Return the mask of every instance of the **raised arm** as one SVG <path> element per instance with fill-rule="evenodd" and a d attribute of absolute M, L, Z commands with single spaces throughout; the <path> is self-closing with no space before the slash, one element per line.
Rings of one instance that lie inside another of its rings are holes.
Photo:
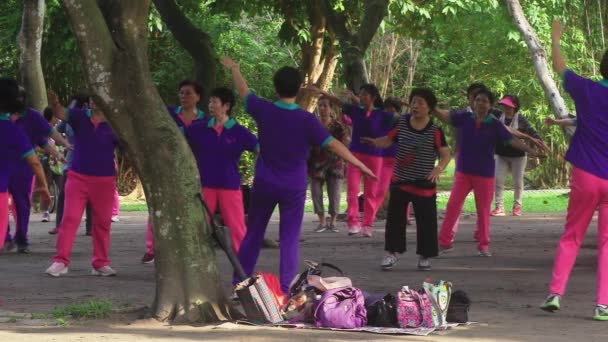
<path fill-rule="evenodd" d="M 538 156 L 538 153 L 533 149 L 520 140 L 516 138 L 515 138 L 511 140 L 511 146 L 515 148 L 525 152 L 529 154 L 529 156 L 534 157 Z"/>
<path fill-rule="evenodd" d="M 552 24 L 552 64 L 555 71 L 561 76 L 563 76 L 566 69 L 567 68 L 565 62 L 561 53 L 560 44 L 561 37 L 562 33 L 562 29 L 561 24 L 559 20 L 554 20 Z"/>
<path fill-rule="evenodd" d="M 250 91 L 244 78 L 240 70 L 240 65 L 232 60 L 230 57 L 224 56 L 222 60 L 222 63 L 226 69 L 230 70 L 232 75 L 234 85 L 241 98 L 244 99 L 246 98 Z"/>
<path fill-rule="evenodd" d="M 433 112 L 434 115 L 441 121 L 448 124 L 450 123 L 449 121 L 450 111 L 446 109 L 435 108 L 435 109 Z"/>
<path fill-rule="evenodd" d="M 65 120 L 66 115 L 66 109 L 59 101 L 57 96 L 53 91 L 49 90 L 47 93 L 48 103 L 52 110 L 54 115 L 61 120 Z M 61 141 L 65 141 L 62 139 L 61 137 Z"/>
<path fill-rule="evenodd" d="M 548 126 L 555 125 L 557 125 L 563 127 L 576 127 L 576 119 L 574 118 L 560 119 L 554 119 L 550 117 L 548 117 L 544 119 L 544 124 Z"/>
<path fill-rule="evenodd" d="M 384 136 L 384 137 L 375 138 L 363 137 L 361 138 L 361 142 L 365 144 L 371 145 L 375 147 L 382 148 L 386 148 L 390 147 L 394 143 L 392 139 L 388 136 Z"/>
<path fill-rule="evenodd" d="M 351 153 L 343 144 L 336 139 L 332 139 L 328 145 L 328 149 L 333 152 L 341 158 L 345 160 L 346 162 L 350 163 L 361 170 L 365 174 L 373 179 L 377 179 L 377 176 L 368 168 Z"/>
<path fill-rule="evenodd" d="M 55 129 L 54 129 L 51 135 L 51 138 L 55 141 L 57 145 L 62 146 L 68 149 L 72 149 L 72 147 L 70 143 L 61 135 L 62 134 Z"/>

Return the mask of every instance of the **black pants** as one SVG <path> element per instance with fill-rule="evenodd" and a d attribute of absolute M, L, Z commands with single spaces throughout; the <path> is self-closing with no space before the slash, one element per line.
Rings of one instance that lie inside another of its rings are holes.
<path fill-rule="evenodd" d="M 56 223 L 55 227 L 59 227 L 62 220 L 64 207 L 65 193 L 65 187 L 67 180 L 67 172 L 64 171 L 64 175 L 63 175 L 59 185 L 59 192 L 57 200 Z M 91 208 L 90 203 L 87 202 L 86 211 L 86 232 L 91 232 L 92 224 L 92 212 Z"/>
<path fill-rule="evenodd" d="M 438 253 L 437 209 L 436 202 L 436 195 L 429 197 L 422 197 L 395 187 L 391 186 L 385 233 L 385 250 L 392 253 L 402 253 L 406 251 L 406 223 L 407 225 L 406 210 L 410 202 L 413 204 L 417 230 L 417 249 L 416 253 L 424 257 L 436 257 Z"/>

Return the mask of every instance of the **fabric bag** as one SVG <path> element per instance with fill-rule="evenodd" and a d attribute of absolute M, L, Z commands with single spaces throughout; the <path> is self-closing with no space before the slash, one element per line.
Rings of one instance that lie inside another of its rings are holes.
<path fill-rule="evenodd" d="M 428 296 L 425 292 L 421 293 L 406 286 L 404 286 L 397 294 L 396 298 L 397 320 L 400 328 L 416 328 L 421 327 L 432 328 L 436 326 L 432 315 L 432 303 Z"/>
<path fill-rule="evenodd" d="M 445 326 L 447 323 L 446 319 L 447 313 L 449 307 L 452 288 L 451 282 L 441 280 L 436 284 L 432 283 L 428 278 L 423 284 L 423 288 L 431 300 L 432 306 L 431 310 L 434 322 L 436 327 Z"/>
<path fill-rule="evenodd" d="M 320 327 L 343 329 L 351 329 L 363 327 L 367 324 L 367 314 L 364 303 L 364 298 L 361 290 L 353 287 L 344 287 L 326 291 L 321 295 L 321 299 L 315 304 L 314 317 L 315 326 Z"/>
<path fill-rule="evenodd" d="M 372 326 L 381 327 L 399 327 L 397 319 L 397 314 L 396 301 L 395 296 L 391 294 L 387 294 L 387 295 L 380 299 L 375 301 L 368 305 L 366 305 L 367 317 L 368 325 Z"/>

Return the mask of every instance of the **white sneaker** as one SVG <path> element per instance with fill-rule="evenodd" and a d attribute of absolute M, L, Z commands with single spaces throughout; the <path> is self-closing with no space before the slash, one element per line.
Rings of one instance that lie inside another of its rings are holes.
<path fill-rule="evenodd" d="M 54 277 L 58 277 L 61 275 L 67 274 L 68 272 L 68 268 L 65 264 L 57 262 L 53 262 L 50 267 L 49 266 L 45 272 L 45 273 L 49 275 Z"/>
<path fill-rule="evenodd" d="M 483 257 L 491 257 L 492 255 L 489 249 L 482 249 L 478 251 L 478 256 Z"/>
<path fill-rule="evenodd" d="M 386 254 L 382 260 L 381 265 L 380 265 L 382 269 L 387 270 L 393 268 L 396 264 L 398 260 L 398 259 L 395 255 L 391 254 Z"/>
<path fill-rule="evenodd" d="M 43 213 L 42 217 L 41 222 L 49 222 L 50 220 L 50 215 L 48 211 L 47 211 Z"/>
<path fill-rule="evenodd" d="M 119 216 L 117 214 L 116 216 L 112 216 L 111 221 L 114 222 L 119 222 L 120 220 Z"/>
<path fill-rule="evenodd" d="M 431 266 L 430 259 L 422 256 L 419 257 L 418 266 L 417 264 L 418 269 L 423 271 L 427 271 L 431 270 Z"/>
<path fill-rule="evenodd" d="M 116 276 L 117 272 L 114 270 L 109 266 L 103 266 L 103 267 L 96 269 L 92 269 L 91 273 L 92 275 L 105 277 L 112 276 Z"/>

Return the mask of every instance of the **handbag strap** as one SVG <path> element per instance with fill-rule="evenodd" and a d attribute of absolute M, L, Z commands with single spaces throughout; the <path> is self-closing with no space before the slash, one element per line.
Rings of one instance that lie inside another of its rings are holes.
<path fill-rule="evenodd" d="M 338 267 L 330 263 L 323 262 L 319 263 L 309 260 L 304 260 L 305 264 L 310 268 L 316 269 L 320 269 L 324 267 L 330 268 L 336 271 L 342 276 L 344 276 L 344 272 Z"/>

